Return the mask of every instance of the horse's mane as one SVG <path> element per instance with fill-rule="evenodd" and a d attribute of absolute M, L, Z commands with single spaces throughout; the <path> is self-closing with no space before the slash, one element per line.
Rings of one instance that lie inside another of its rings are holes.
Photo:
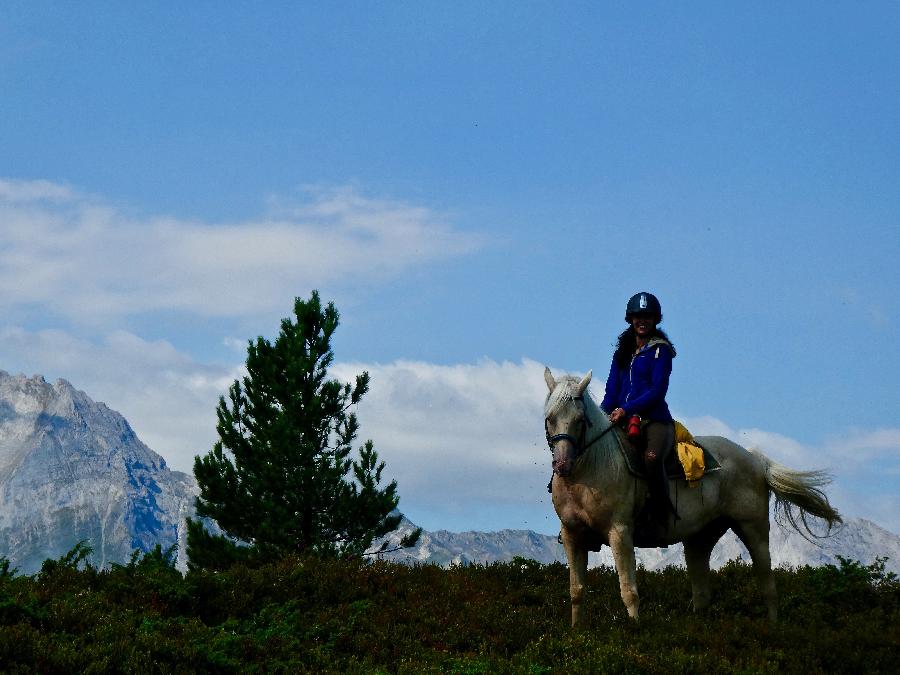
<path fill-rule="evenodd" d="M 557 384 L 553 391 L 548 394 L 545 400 L 544 411 L 545 420 L 560 407 L 573 400 L 576 388 L 580 381 L 573 376 L 566 375 L 561 377 L 557 380 Z"/>
<path fill-rule="evenodd" d="M 577 479 L 579 474 L 586 472 L 602 471 L 619 473 L 622 469 L 623 463 L 618 446 L 617 431 L 611 431 L 595 442 L 591 443 L 611 425 L 607 416 L 599 407 L 588 388 L 585 392 L 582 399 L 586 416 L 590 423 L 585 436 L 585 444 L 590 446 L 578 460 L 573 468 L 573 478 Z M 544 410 L 545 419 L 559 408 L 574 401 L 580 379 L 570 375 L 565 375 L 558 378 L 556 387 L 548 395 L 545 401 Z"/>

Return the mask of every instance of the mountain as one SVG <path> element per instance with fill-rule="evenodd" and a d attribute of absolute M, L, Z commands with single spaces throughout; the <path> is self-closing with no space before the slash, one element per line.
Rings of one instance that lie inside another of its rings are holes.
<path fill-rule="evenodd" d="M 192 513 L 197 488 L 192 476 L 168 469 L 164 459 L 141 442 L 122 415 L 95 401 L 63 379 L 50 384 L 41 377 L 12 376 L 0 370 L 0 555 L 6 556 L 21 573 L 33 573 L 46 558 L 62 556 L 81 540 L 87 540 L 94 550 L 89 561 L 99 566 L 128 560 L 134 549 L 148 550 L 158 543 L 165 548 L 178 543 L 178 566 L 185 567 L 185 517 Z"/>
<path fill-rule="evenodd" d="M 416 547 L 384 554 L 384 558 L 409 564 L 430 563 L 440 565 L 509 561 L 518 556 L 546 563 L 566 561 L 564 550 L 555 536 L 543 535 L 527 530 L 506 530 L 488 533 L 475 531 L 456 533 L 441 530 L 423 533 Z M 770 548 L 773 566 L 788 566 L 838 564 L 838 555 L 870 565 L 878 557 L 888 557 L 885 569 L 900 574 L 900 537 L 865 519 L 849 519 L 828 538 L 807 540 L 796 532 L 773 523 L 770 534 Z M 665 549 L 636 549 L 637 563 L 650 570 L 659 570 L 671 565 L 684 567 L 683 545 L 677 544 Z M 749 553 L 733 532 L 729 531 L 720 539 L 711 556 L 711 566 L 716 570 L 732 559 L 750 560 Z M 612 552 L 606 545 L 601 551 L 589 554 L 589 567 L 603 565 L 614 567 Z M 386 537 L 390 548 L 416 526 L 404 517 L 398 530 Z"/>
<path fill-rule="evenodd" d="M 486 563 L 511 560 L 516 556 L 532 559 L 542 563 L 549 563 L 566 560 L 561 546 L 557 543 L 556 538 L 526 530 L 512 530 L 508 529 L 495 532 L 483 532 L 473 531 L 458 533 L 443 530 L 423 531 L 416 546 L 378 555 L 385 559 L 411 564 L 434 564 L 445 567 L 453 564 Z M 418 527 L 404 516 L 398 529 L 373 544 L 372 550 L 376 551 L 384 540 L 388 542 L 388 550 L 394 549 L 403 537 Z"/>

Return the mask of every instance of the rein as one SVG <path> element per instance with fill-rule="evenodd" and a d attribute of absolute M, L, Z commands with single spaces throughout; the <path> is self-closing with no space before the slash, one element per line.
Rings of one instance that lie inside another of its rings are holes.
<path fill-rule="evenodd" d="M 584 420 L 585 424 L 582 430 L 581 438 L 579 440 L 570 434 L 564 433 L 556 434 L 551 436 L 549 433 L 549 426 L 545 418 L 545 434 L 551 453 L 555 450 L 555 443 L 561 440 L 567 440 L 572 444 L 575 449 L 575 459 L 580 458 L 588 448 L 594 444 L 615 427 L 612 423 L 595 438 L 587 444 L 584 443 L 587 429 L 593 425 L 585 415 Z M 573 397 L 572 400 L 583 402 L 583 397 Z"/>

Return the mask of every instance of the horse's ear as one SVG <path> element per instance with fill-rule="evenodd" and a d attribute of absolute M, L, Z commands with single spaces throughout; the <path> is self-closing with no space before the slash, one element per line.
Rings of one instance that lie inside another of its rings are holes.
<path fill-rule="evenodd" d="M 590 370 L 580 382 L 577 388 L 577 392 L 578 396 L 582 396 L 591 380 L 592 376 L 592 370 Z"/>
<path fill-rule="evenodd" d="M 551 393 L 556 387 L 556 382 L 549 368 L 550 367 L 545 367 L 544 376 L 545 381 Z"/>

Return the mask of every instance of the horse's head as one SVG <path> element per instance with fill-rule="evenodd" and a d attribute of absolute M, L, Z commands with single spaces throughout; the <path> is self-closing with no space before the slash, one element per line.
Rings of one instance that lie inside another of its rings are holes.
<path fill-rule="evenodd" d="M 549 368 L 545 368 L 544 375 L 549 391 L 545 404 L 545 426 L 547 439 L 553 454 L 553 472 L 566 478 L 571 472 L 575 460 L 583 449 L 587 428 L 590 423 L 585 413 L 583 397 L 592 376 L 590 370 L 580 382 L 576 377 L 564 376 L 557 380 L 553 376 Z"/>

